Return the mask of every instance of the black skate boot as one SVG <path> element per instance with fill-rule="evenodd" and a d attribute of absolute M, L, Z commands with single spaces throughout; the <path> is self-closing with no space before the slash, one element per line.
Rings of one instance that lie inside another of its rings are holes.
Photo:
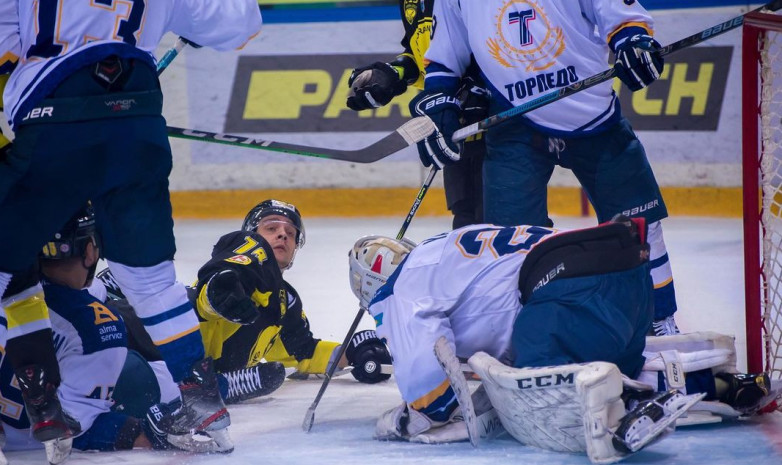
<path fill-rule="evenodd" d="M 81 432 L 79 423 L 64 412 L 57 397 L 56 388 L 53 384 L 46 382 L 43 367 L 33 365 L 17 370 L 15 373 L 18 380 L 31 426 L 33 438 L 41 442 L 70 438 Z"/>
<path fill-rule="evenodd" d="M 286 374 L 284 365 L 279 362 L 269 362 L 265 363 L 259 363 L 251 367 L 243 369 L 225 372 L 218 375 L 227 381 L 228 387 L 228 394 L 225 400 L 226 404 L 232 404 L 270 394 L 281 386 L 285 379 Z"/>
<path fill-rule="evenodd" d="M 219 452 L 232 452 L 233 444 L 226 429 L 231 423 L 229 414 L 220 395 L 212 360 L 210 357 L 194 363 L 190 376 L 179 383 L 182 401 L 180 407 L 156 421 L 158 428 L 169 435 L 176 436 L 189 436 L 195 433 L 205 434 L 215 441 L 220 447 Z"/>
<path fill-rule="evenodd" d="M 764 373 L 752 374 L 747 374 L 739 373 L 735 374 L 727 373 L 718 373 L 716 378 L 727 383 L 727 388 L 719 397 L 720 401 L 729 405 L 744 415 L 750 415 L 761 409 L 774 400 L 774 396 L 769 396 L 771 384 L 768 375 Z"/>
<path fill-rule="evenodd" d="M 64 411 L 57 397 L 56 387 L 47 381 L 43 367 L 32 365 L 20 369 L 15 372 L 21 391 L 28 417 L 30 421 L 32 437 L 44 444 L 48 462 L 53 465 L 57 465 L 65 461 L 71 453 L 72 445 L 72 438 L 81 432 L 80 424 Z"/>
<path fill-rule="evenodd" d="M 647 445 L 657 441 L 673 431 L 676 420 L 683 415 L 706 395 L 702 393 L 685 396 L 675 389 L 664 392 L 658 393 L 653 397 L 647 400 L 642 400 L 620 420 L 619 425 L 614 433 L 612 442 L 615 449 L 619 452 L 625 454 L 630 454 L 640 450 Z"/>

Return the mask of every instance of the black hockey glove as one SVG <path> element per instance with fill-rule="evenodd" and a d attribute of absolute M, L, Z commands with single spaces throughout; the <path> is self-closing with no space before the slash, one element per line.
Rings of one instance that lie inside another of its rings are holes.
<path fill-rule="evenodd" d="M 353 368 L 351 372 L 355 379 L 363 383 L 372 384 L 389 379 L 390 375 L 381 372 L 381 365 L 388 365 L 392 363 L 391 357 L 385 344 L 377 336 L 375 330 L 365 330 L 357 333 L 352 337 L 346 349 L 345 354 L 347 361 Z"/>
<path fill-rule="evenodd" d="M 634 92 L 649 85 L 661 76 L 665 62 L 659 51 L 662 45 L 649 35 L 637 34 L 616 43 L 614 52 L 616 56 L 615 65 L 616 75 L 630 90 Z"/>
<path fill-rule="evenodd" d="M 206 296 L 213 310 L 222 317 L 230 321 L 244 325 L 248 325 L 252 323 L 259 317 L 259 313 L 255 304 L 246 293 L 240 281 L 238 274 L 233 270 L 227 269 L 213 275 L 210 279 L 207 284 Z"/>
<path fill-rule="evenodd" d="M 470 77 L 465 77 L 462 81 L 457 96 L 461 104 L 461 111 L 460 124 L 464 126 L 486 119 L 489 115 L 489 102 L 487 90 L 476 83 L 474 79 Z"/>
<path fill-rule="evenodd" d="M 460 158 L 462 144 L 451 141 L 454 132 L 460 128 L 459 118 L 460 108 L 460 102 L 457 98 L 441 90 L 423 90 L 410 103 L 410 111 L 413 116 L 427 116 L 433 121 L 437 128 L 435 132 L 422 141 L 417 143 L 417 147 L 422 164 L 426 167 L 434 165 L 439 169 L 448 164 L 455 164 Z"/>
<path fill-rule="evenodd" d="M 393 98 L 405 92 L 407 88 L 407 83 L 399 75 L 395 68 L 388 63 L 376 62 L 369 66 L 354 69 L 349 78 L 348 83 L 350 90 L 347 100 L 347 106 L 351 109 L 357 111 L 381 107 L 389 103 Z"/>

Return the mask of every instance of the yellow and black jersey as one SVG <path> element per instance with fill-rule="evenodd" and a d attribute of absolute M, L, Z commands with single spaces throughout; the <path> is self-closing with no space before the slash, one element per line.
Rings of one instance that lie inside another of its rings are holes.
<path fill-rule="evenodd" d="M 401 43 L 405 51 L 397 57 L 397 63 L 405 63 L 405 56 L 413 60 L 417 68 L 417 75 L 412 71 L 412 67 L 404 66 L 404 78 L 410 84 L 422 89 L 424 84 L 424 72 L 426 65 L 424 56 L 429 47 L 431 37 L 433 0 L 399 0 L 400 11 L 405 33 Z"/>
<path fill-rule="evenodd" d="M 207 356 L 215 358 L 217 370 L 221 372 L 239 369 L 257 363 L 263 359 L 267 361 L 280 361 L 287 367 L 296 367 L 299 371 L 307 373 L 324 373 L 333 350 L 339 344 L 320 340 L 313 337 L 298 294 L 282 277 L 271 247 L 259 234 L 237 231 L 222 236 L 214 247 L 211 259 L 198 271 L 198 281 L 193 294 L 201 325 L 201 331 Z M 222 318 L 211 307 L 206 296 L 208 281 L 215 274 L 226 269 L 233 269 L 237 274 L 244 290 L 257 306 L 261 316 L 251 325 L 241 325 Z"/>

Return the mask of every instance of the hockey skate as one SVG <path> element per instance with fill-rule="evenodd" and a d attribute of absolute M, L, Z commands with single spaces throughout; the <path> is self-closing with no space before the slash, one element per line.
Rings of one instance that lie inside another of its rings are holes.
<path fill-rule="evenodd" d="M 279 362 L 269 362 L 265 363 L 259 363 L 248 368 L 226 372 L 218 375 L 228 383 L 228 394 L 225 400 L 225 404 L 232 404 L 263 396 L 270 394 L 281 386 L 285 379 L 286 373 L 284 365 Z"/>
<path fill-rule="evenodd" d="M 672 432 L 676 420 L 683 415 L 698 402 L 705 397 L 705 393 L 685 396 L 673 388 L 672 390 L 660 393 L 649 400 L 639 402 L 637 406 L 630 411 L 620 420 L 618 428 L 614 431 L 612 443 L 615 449 L 620 453 L 629 454 L 639 451 L 644 447 Z"/>
<path fill-rule="evenodd" d="M 182 401 L 173 411 L 155 410 L 151 409 L 147 417 L 157 430 L 168 435 L 168 440 L 173 445 L 181 448 L 178 444 L 179 440 L 186 441 L 200 437 L 207 442 L 214 441 L 215 447 L 210 446 L 206 452 L 215 452 L 228 453 L 233 451 L 234 446 L 226 428 L 231 424 L 229 414 L 220 395 L 212 360 L 207 358 L 195 363 L 189 377 L 179 383 Z"/>
<path fill-rule="evenodd" d="M 70 455 L 73 437 L 81 432 L 80 424 L 64 411 L 57 397 L 56 387 L 52 384 L 47 382 L 43 368 L 35 364 L 18 370 L 15 373 L 21 390 L 30 423 L 33 438 L 43 443 L 45 447 L 48 461 L 54 465 L 61 463 Z"/>

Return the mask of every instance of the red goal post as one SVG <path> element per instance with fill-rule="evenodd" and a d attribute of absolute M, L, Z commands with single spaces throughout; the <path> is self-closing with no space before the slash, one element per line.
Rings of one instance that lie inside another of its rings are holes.
<path fill-rule="evenodd" d="M 782 15 L 751 13 L 744 17 L 742 56 L 742 117 L 744 245 L 747 355 L 748 368 L 750 372 L 768 371 L 776 379 L 782 375 Z"/>

